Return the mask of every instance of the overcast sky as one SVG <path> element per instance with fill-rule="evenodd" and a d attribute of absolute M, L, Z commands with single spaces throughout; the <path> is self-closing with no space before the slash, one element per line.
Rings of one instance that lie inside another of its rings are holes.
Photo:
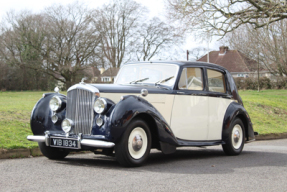
<path fill-rule="evenodd" d="M 48 0 L 44 1 L 38 0 L 1 0 L 0 7 L 0 19 L 2 19 L 8 11 L 13 10 L 16 12 L 18 12 L 22 10 L 29 10 L 35 13 L 42 11 L 44 8 L 50 6 L 54 4 L 61 4 L 65 5 L 70 3 L 74 1 L 68 0 Z M 164 6 L 164 0 L 135 0 L 138 2 L 142 4 L 148 8 L 150 12 L 150 17 L 156 16 L 162 18 L 164 18 L 165 13 Z M 207 47 L 207 43 L 205 42 L 196 42 L 192 37 L 192 35 L 188 35 L 190 36 L 186 39 L 186 43 L 179 48 L 180 49 L 179 54 L 183 54 L 177 59 L 183 60 L 187 59 L 186 58 L 186 50 L 201 46 L 203 47 Z M 91 8 L 95 8 L 102 5 L 104 3 L 109 1 L 107 0 L 81 0 L 78 2 L 83 2 Z M 220 44 L 218 42 L 212 41 L 209 48 L 214 50 L 218 48 Z"/>

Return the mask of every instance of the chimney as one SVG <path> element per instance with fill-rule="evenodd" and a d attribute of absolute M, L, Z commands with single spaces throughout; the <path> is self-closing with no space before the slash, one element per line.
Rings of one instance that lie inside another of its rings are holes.
<path fill-rule="evenodd" d="M 220 50 L 219 55 L 225 55 L 225 54 L 228 50 L 228 46 L 220 46 L 219 49 Z"/>
<path fill-rule="evenodd" d="M 100 74 L 104 74 L 103 73 L 105 70 L 105 68 L 101 68 L 100 70 Z"/>

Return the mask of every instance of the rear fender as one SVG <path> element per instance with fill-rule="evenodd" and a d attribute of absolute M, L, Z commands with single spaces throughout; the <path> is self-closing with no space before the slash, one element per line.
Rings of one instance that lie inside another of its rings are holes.
<path fill-rule="evenodd" d="M 238 103 L 234 102 L 232 102 L 228 107 L 225 114 L 223 123 L 222 134 L 222 140 L 226 142 L 229 136 L 230 129 L 232 129 L 231 125 L 232 121 L 236 118 L 240 118 L 242 121 L 244 125 L 245 129 L 245 133 L 246 141 L 250 141 L 255 139 L 252 123 L 250 118 L 247 112 L 243 106 Z"/>

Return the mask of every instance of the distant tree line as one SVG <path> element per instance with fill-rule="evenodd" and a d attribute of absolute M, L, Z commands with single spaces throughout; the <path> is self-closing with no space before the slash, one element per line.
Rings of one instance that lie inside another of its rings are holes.
<path fill-rule="evenodd" d="M 120 0 L 118 1 L 112 1 L 96 9 L 92 9 L 78 2 L 73 3 L 66 6 L 60 5 L 55 5 L 48 7 L 40 13 L 35 14 L 28 11 L 23 11 L 19 13 L 9 12 L 2 22 L 0 30 L 0 90 L 43 90 L 52 89 L 57 81 L 63 82 L 66 88 L 80 81 L 81 78 L 85 76 L 86 70 L 92 67 L 100 68 L 102 67 L 106 68 L 113 67 L 119 68 L 123 63 L 134 60 L 147 61 L 171 47 L 171 46 L 182 42 L 182 35 L 178 34 L 175 28 L 157 18 L 148 19 L 148 9 L 133 0 Z"/>

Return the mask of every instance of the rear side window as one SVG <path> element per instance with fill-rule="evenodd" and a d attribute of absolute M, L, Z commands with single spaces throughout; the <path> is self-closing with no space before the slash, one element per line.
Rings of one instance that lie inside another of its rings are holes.
<path fill-rule="evenodd" d="M 184 68 L 181 75 L 180 80 L 178 84 L 178 88 L 180 89 L 197 90 L 203 90 L 202 72 L 202 69 L 200 68 Z"/>
<path fill-rule="evenodd" d="M 217 92 L 226 93 L 226 85 L 225 81 L 224 74 L 218 71 L 207 69 L 208 82 L 209 90 L 209 91 L 213 92 Z"/>

